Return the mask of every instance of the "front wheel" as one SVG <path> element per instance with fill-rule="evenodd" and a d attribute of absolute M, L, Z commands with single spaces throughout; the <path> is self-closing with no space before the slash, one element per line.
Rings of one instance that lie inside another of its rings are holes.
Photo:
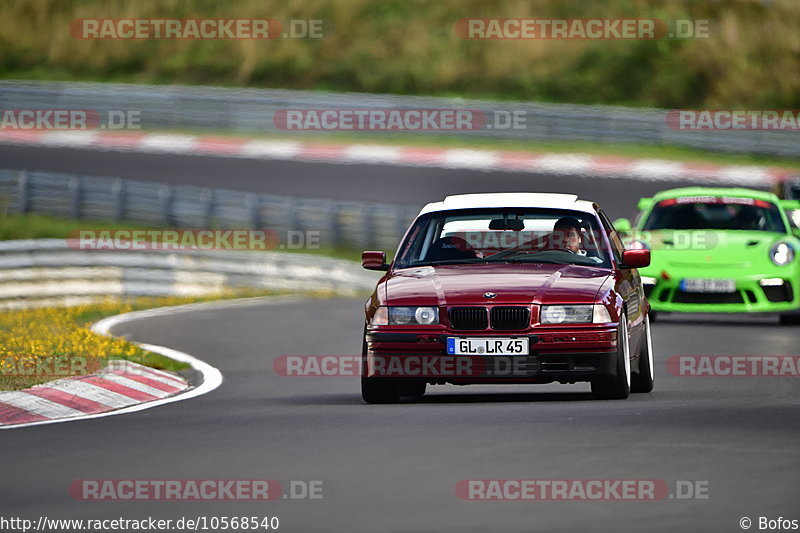
<path fill-rule="evenodd" d="M 654 382 L 654 359 L 649 314 L 645 319 L 645 340 L 638 356 L 638 373 L 631 376 L 631 392 L 638 393 L 648 393 L 653 390 Z"/>
<path fill-rule="evenodd" d="M 396 380 L 389 378 L 375 378 L 365 377 L 367 369 L 367 362 L 368 348 L 366 340 L 366 326 L 362 338 L 362 366 L 361 389 L 362 399 L 368 403 L 375 403 L 379 404 L 394 403 L 398 402 L 400 398 L 400 385 Z"/>
<path fill-rule="evenodd" d="M 400 397 L 400 386 L 396 381 L 390 378 L 375 378 L 361 377 L 361 390 L 363 400 L 368 403 L 376 403 L 380 404 L 395 403 L 399 401 Z"/>
<path fill-rule="evenodd" d="M 625 399 L 630 395 L 631 381 L 631 377 L 630 354 L 627 321 L 624 313 L 620 319 L 617 339 L 618 348 L 616 356 L 617 361 L 616 376 L 609 378 L 599 378 L 591 381 L 591 390 L 595 399 Z"/>

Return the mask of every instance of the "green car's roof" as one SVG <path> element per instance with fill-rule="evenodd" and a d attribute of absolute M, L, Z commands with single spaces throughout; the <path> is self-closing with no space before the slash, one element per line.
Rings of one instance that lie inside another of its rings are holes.
<path fill-rule="evenodd" d="M 772 192 L 743 188 L 705 187 L 687 187 L 685 188 L 679 188 L 662 191 L 653 196 L 654 201 L 683 197 L 692 196 L 731 197 L 745 197 L 777 203 L 779 198 Z"/>

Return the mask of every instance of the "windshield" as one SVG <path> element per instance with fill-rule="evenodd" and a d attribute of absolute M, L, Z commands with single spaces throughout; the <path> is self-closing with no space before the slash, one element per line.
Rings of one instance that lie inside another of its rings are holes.
<path fill-rule="evenodd" d="M 610 268 L 609 253 L 595 216 L 587 213 L 549 209 L 477 209 L 431 213 L 420 217 L 414 224 L 402 245 L 395 266 L 401 268 L 427 265 L 508 262 L 571 264 Z"/>
<path fill-rule="evenodd" d="M 685 197 L 681 198 L 664 200 L 655 205 L 644 225 L 644 230 L 697 230 L 701 229 L 761 231 L 785 233 L 786 229 L 779 208 L 771 202 L 750 198 L 698 197 Z"/>

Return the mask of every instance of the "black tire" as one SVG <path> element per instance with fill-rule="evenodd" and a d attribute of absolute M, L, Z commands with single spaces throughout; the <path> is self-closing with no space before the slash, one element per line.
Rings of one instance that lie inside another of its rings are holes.
<path fill-rule="evenodd" d="M 618 344 L 616 376 L 609 378 L 604 378 L 596 379 L 591 381 L 591 390 L 595 399 L 626 399 L 630 393 L 630 379 L 631 375 L 630 366 L 630 351 L 626 316 L 622 315 L 618 331 Z"/>
<path fill-rule="evenodd" d="M 779 317 L 779 323 L 782 325 L 800 325 L 800 314 L 781 314 Z"/>
<path fill-rule="evenodd" d="M 362 338 L 362 366 L 361 389 L 362 399 L 367 403 L 375 403 L 382 404 L 399 402 L 400 397 L 400 386 L 396 379 L 388 378 L 372 378 L 366 377 L 366 359 L 368 347 L 366 341 L 366 326 Z"/>
<path fill-rule="evenodd" d="M 399 387 L 400 395 L 401 396 L 418 398 L 423 397 L 426 391 L 427 383 L 423 380 L 412 380 L 402 382 Z"/>
<path fill-rule="evenodd" d="M 653 390 L 654 382 L 654 358 L 649 316 L 645 317 L 645 337 L 639 350 L 638 363 L 638 373 L 631 374 L 631 392 L 636 393 L 648 393 Z"/>
<path fill-rule="evenodd" d="M 389 378 L 373 378 L 361 377 L 361 386 L 362 398 L 365 402 L 375 404 L 386 404 L 399 402 L 400 397 L 400 388 L 399 384 L 396 380 Z"/>
<path fill-rule="evenodd" d="M 648 315 L 649 318 L 651 323 L 653 323 L 657 322 L 658 318 L 658 312 L 654 311 L 651 309 Z"/>

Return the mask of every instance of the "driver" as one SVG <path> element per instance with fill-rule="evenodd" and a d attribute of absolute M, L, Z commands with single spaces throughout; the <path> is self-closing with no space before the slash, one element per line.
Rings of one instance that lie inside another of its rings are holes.
<path fill-rule="evenodd" d="M 581 255 L 580 247 L 581 241 L 581 227 L 579 221 L 572 217 L 562 217 L 555 222 L 553 230 L 553 245 L 556 249 L 560 249 Z"/>

